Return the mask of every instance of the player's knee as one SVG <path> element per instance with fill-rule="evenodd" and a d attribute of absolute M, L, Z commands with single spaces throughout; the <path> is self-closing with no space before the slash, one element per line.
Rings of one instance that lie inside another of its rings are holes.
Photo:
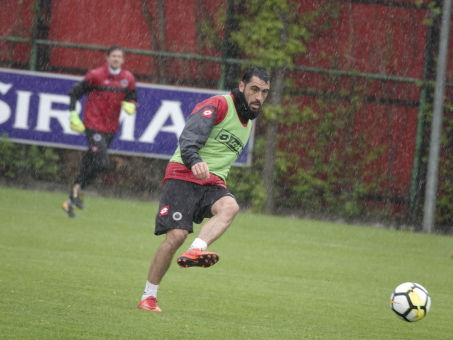
<path fill-rule="evenodd" d="M 212 211 L 213 215 L 221 215 L 232 220 L 235 216 L 239 211 L 239 207 L 235 199 L 227 196 L 216 202 L 212 208 Z"/>
<path fill-rule="evenodd" d="M 232 203 L 231 212 L 233 215 L 234 217 L 238 212 L 239 214 L 240 209 L 239 205 L 238 205 L 235 201 L 233 205 Z"/>
<path fill-rule="evenodd" d="M 100 162 L 100 167 L 101 167 L 103 171 L 107 170 L 107 169 L 109 166 L 109 160 L 108 156 L 103 156 L 105 157 L 101 157 Z"/>
<path fill-rule="evenodd" d="M 238 213 L 240 209 L 236 201 L 228 201 L 222 208 L 224 214 L 231 218 L 234 218 L 237 213 Z"/>
<path fill-rule="evenodd" d="M 94 162 L 94 166 L 97 172 L 103 172 L 107 170 L 109 166 L 109 161 L 108 157 L 98 157 Z"/>
<path fill-rule="evenodd" d="M 167 236 L 166 239 L 175 250 L 179 248 L 184 242 L 187 237 L 188 233 L 188 231 L 187 230 L 179 229 L 172 229 L 167 232 Z"/>

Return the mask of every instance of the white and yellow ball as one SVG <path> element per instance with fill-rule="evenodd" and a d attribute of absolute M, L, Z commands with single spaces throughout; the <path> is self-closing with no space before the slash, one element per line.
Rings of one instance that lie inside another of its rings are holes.
<path fill-rule="evenodd" d="M 390 300 L 390 305 L 393 311 L 399 318 L 408 322 L 414 322 L 423 319 L 429 311 L 431 304 L 431 299 L 426 289 L 419 284 L 411 282 L 407 282 L 398 286 L 391 295 Z"/>

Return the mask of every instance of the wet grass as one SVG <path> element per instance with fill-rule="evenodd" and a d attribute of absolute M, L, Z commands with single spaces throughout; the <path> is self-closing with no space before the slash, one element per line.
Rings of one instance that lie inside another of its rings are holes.
<path fill-rule="evenodd" d="M 66 196 L 60 194 L 0 188 L 0 338 L 7 339 L 342 339 L 452 339 L 451 316 L 453 307 L 451 237 L 404 232 L 311 221 L 280 218 L 240 213 L 226 234 L 208 249 L 220 253 L 220 262 L 210 269 L 195 268 L 181 269 L 174 263 L 159 288 L 159 304 L 164 313 L 150 313 L 136 308 L 144 287 L 151 257 L 163 238 L 152 235 L 157 204 L 86 197 L 86 207 L 75 220 L 67 218 L 60 206 Z M 396 285 L 407 281 L 418 282 L 427 288 L 432 298 L 432 308 L 427 317 L 417 323 L 409 324 L 397 319 L 389 307 L 389 296 Z M 191 234 L 180 252 L 187 248 L 195 236 Z"/>

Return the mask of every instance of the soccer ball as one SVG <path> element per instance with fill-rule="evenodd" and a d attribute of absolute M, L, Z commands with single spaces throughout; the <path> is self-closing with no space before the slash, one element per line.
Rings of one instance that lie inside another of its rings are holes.
<path fill-rule="evenodd" d="M 391 295 L 390 300 L 390 305 L 393 311 L 399 318 L 408 322 L 414 322 L 419 320 L 426 316 L 429 311 L 431 304 L 431 299 L 426 289 L 419 284 L 411 282 L 407 282 L 398 286 Z"/>

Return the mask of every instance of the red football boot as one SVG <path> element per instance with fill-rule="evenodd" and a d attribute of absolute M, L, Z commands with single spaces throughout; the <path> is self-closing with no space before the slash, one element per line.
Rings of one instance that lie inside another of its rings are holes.
<path fill-rule="evenodd" d="M 162 311 L 157 305 L 157 300 L 155 297 L 151 296 L 149 296 L 149 297 L 141 301 L 140 302 L 138 306 L 139 309 L 141 309 L 154 312 L 162 312 Z"/>
<path fill-rule="evenodd" d="M 186 268 L 195 266 L 198 267 L 203 267 L 203 268 L 212 266 L 219 261 L 219 255 L 213 252 L 202 251 L 201 249 L 191 249 L 186 252 L 178 257 L 177 261 L 178 265 L 182 268 Z"/>

